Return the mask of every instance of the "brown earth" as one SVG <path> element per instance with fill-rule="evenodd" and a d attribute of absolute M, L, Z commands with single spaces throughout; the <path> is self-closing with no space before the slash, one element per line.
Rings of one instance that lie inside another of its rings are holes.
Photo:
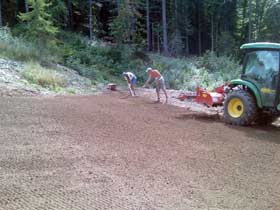
<path fill-rule="evenodd" d="M 153 103 L 148 99 L 138 98 L 124 98 L 120 92 L 96 96 L 66 97 L 0 98 L 0 210 L 50 210 L 54 209 L 75 210 L 110 210 L 150 210 L 154 209 L 177 210 L 223 209 L 242 210 L 280 210 L 280 129 L 275 127 L 235 127 L 226 125 L 215 118 L 199 115 L 181 108 Z"/>

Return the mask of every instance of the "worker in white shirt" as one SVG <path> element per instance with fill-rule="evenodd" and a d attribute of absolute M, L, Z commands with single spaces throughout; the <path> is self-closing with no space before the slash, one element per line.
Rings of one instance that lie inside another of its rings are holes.
<path fill-rule="evenodd" d="M 122 74 L 124 78 L 127 82 L 127 83 L 131 96 L 135 97 L 136 95 L 135 91 L 135 87 L 137 82 L 137 77 L 131 72 L 123 72 Z"/>

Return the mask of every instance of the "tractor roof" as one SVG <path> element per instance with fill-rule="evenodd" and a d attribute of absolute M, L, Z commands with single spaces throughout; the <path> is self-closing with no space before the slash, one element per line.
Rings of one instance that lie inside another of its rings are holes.
<path fill-rule="evenodd" d="M 262 42 L 255 42 L 257 43 L 252 43 L 244 44 L 239 48 L 241 49 L 269 49 L 280 50 L 280 44 L 276 43 Z"/>

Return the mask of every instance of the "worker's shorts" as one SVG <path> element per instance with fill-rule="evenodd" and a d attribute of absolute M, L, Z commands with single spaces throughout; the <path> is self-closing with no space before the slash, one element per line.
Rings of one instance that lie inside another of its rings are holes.
<path fill-rule="evenodd" d="M 165 90 L 166 89 L 165 85 L 165 81 L 163 77 L 161 77 L 155 81 L 156 87 L 156 91 L 158 92 L 161 90 L 159 89 Z"/>
<path fill-rule="evenodd" d="M 131 85 L 134 86 L 136 86 L 137 80 L 135 77 L 131 80 Z"/>

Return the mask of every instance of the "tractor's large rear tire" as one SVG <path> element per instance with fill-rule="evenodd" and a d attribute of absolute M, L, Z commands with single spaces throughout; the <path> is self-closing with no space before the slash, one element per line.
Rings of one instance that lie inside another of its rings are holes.
<path fill-rule="evenodd" d="M 235 125 L 244 126 L 249 125 L 255 121 L 258 115 L 258 112 L 256 103 L 255 99 L 251 94 L 244 90 L 235 90 L 233 91 L 227 95 L 224 105 L 224 118 L 227 123 Z"/>

